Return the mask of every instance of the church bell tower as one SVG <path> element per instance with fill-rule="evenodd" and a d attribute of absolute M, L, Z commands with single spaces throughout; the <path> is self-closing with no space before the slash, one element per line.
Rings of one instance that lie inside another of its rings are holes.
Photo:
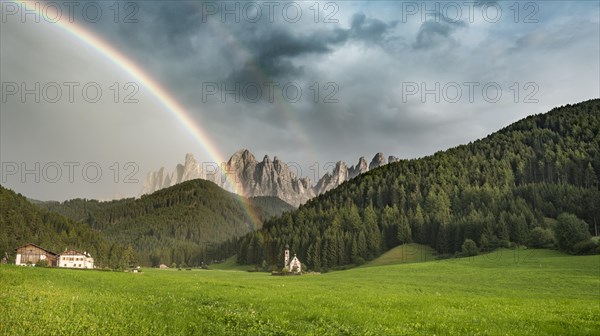
<path fill-rule="evenodd" d="M 286 244 L 285 248 L 284 259 L 284 267 L 288 267 L 290 262 L 289 247 L 290 246 Z"/>

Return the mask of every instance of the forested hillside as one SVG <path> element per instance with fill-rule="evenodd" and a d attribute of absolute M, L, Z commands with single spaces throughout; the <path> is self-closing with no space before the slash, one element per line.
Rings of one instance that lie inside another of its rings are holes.
<path fill-rule="evenodd" d="M 28 201 L 25 197 L 10 190 L 0 186 L 0 253 L 3 257 L 5 252 L 14 258 L 14 249 L 28 243 L 34 243 L 57 253 L 69 249 L 74 249 L 90 252 L 96 260 L 96 264 L 100 266 L 109 266 L 111 256 L 115 262 L 114 267 L 119 267 L 118 263 L 122 257 L 123 248 L 117 245 L 113 246 L 106 241 L 99 232 L 81 223 L 77 223 L 61 215 L 39 208 Z"/>
<path fill-rule="evenodd" d="M 585 221 L 588 232 L 593 233 L 596 225 L 600 225 L 600 193 L 598 189 L 600 172 L 600 99 L 554 109 L 548 113 L 528 117 L 483 139 L 420 159 L 404 160 L 384 166 L 352 179 L 334 190 L 311 200 L 296 211 L 266 222 L 262 230 L 247 235 L 237 243 L 237 261 L 243 264 L 261 264 L 263 260 L 272 265 L 280 265 L 281 253 L 286 243 L 310 269 L 321 270 L 348 264 L 360 264 L 401 243 L 415 242 L 429 245 L 444 255 L 460 251 L 465 239 L 472 239 L 480 250 L 525 243 L 531 238 L 530 231 L 550 228 L 562 212 L 577 216 L 563 215 L 564 221 Z"/>
<path fill-rule="evenodd" d="M 265 220 L 275 216 L 279 216 L 285 212 L 295 210 L 296 208 L 282 200 L 277 197 L 271 196 L 258 196 L 249 198 L 250 202 L 262 212 L 262 216 Z"/>
<path fill-rule="evenodd" d="M 109 240 L 126 246 L 131 245 L 136 252 L 138 262 L 147 265 L 170 264 L 174 262 L 179 265 L 199 265 L 209 259 L 221 257 L 219 251 L 213 251 L 210 246 L 238 237 L 260 228 L 264 220 L 292 209 L 290 205 L 276 198 L 260 197 L 248 200 L 224 190 L 211 182 L 203 180 L 191 180 L 137 199 L 128 199 L 106 202 L 101 202 L 94 200 L 76 199 L 64 202 L 47 202 L 40 204 L 49 210 L 59 213 L 99 231 Z M 253 218 L 248 212 L 249 208 Z"/>

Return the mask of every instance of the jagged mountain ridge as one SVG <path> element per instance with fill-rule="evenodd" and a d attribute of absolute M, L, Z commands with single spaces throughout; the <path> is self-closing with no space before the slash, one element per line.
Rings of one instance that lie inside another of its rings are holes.
<path fill-rule="evenodd" d="M 370 170 L 399 159 L 391 155 L 387 161 L 382 153 L 377 153 L 368 165 L 365 158 L 361 157 L 356 165 L 348 168 L 344 161 L 338 161 L 332 172 L 327 172 L 313 185 L 310 178 L 297 176 L 293 170 L 276 156 L 271 160 L 268 155 L 264 156 L 262 161 L 258 161 L 248 149 L 241 149 L 234 153 L 217 173 L 214 164 L 204 166 L 194 158 L 193 154 L 186 154 L 184 164 L 178 164 L 170 174 L 164 166 L 157 171 L 148 173 L 141 194 L 146 194 L 193 179 L 204 179 L 213 182 L 226 190 L 251 197 L 264 196 L 276 197 L 296 207 L 317 196 L 339 186 L 346 181 Z"/>

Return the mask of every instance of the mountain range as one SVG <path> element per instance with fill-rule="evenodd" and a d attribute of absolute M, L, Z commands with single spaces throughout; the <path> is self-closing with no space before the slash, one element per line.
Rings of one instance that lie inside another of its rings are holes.
<path fill-rule="evenodd" d="M 141 194 L 146 194 L 190 180 L 197 179 L 208 180 L 229 191 L 250 197 L 267 196 L 277 197 L 291 205 L 298 207 L 314 197 L 324 193 L 361 174 L 399 159 L 393 155 L 386 159 L 382 153 L 376 154 L 368 165 L 365 157 L 361 157 L 355 166 L 348 167 L 344 161 L 338 161 L 331 172 L 327 172 L 313 185 L 310 178 L 297 176 L 294 170 L 276 156 L 271 160 L 266 154 L 260 162 L 255 157 L 248 149 L 241 149 L 234 153 L 225 164 L 218 168 L 211 164 L 203 164 L 195 159 L 194 154 L 187 153 L 183 164 L 178 164 L 170 173 L 164 166 L 157 171 L 148 173 Z"/>

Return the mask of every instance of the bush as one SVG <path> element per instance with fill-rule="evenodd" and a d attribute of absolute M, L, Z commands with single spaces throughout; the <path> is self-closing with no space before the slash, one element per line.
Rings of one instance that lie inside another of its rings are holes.
<path fill-rule="evenodd" d="M 593 241 L 591 239 L 589 240 L 583 241 L 576 243 L 573 247 L 573 252 L 576 254 L 580 255 L 595 254 L 597 250 L 598 245 Z"/>
<path fill-rule="evenodd" d="M 436 260 L 440 260 L 449 259 L 455 256 L 450 253 L 444 253 L 442 254 L 437 254 L 435 258 Z M 462 255 L 462 251 L 460 255 L 461 257 Z"/>
<path fill-rule="evenodd" d="M 531 230 L 529 240 L 527 244 L 528 247 L 537 248 L 548 248 L 553 246 L 555 240 L 553 232 L 549 229 L 544 229 L 540 227 L 536 227 Z"/>
<path fill-rule="evenodd" d="M 479 251 L 477 246 L 475 242 L 474 241 L 470 239 L 466 239 L 463 244 L 462 247 L 462 255 L 465 256 L 473 256 L 477 255 Z"/>
<path fill-rule="evenodd" d="M 574 250 L 576 243 L 584 242 L 591 239 L 591 236 L 588 230 L 588 225 L 573 214 L 562 213 L 557 219 L 557 223 L 554 229 L 557 242 L 560 249 L 569 252 L 575 252 Z"/>
<path fill-rule="evenodd" d="M 37 261 L 35 265 L 37 267 L 48 267 L 49 265 L 47 261 L 48 260 L 42 259 L 41 259 Z"/>
<path fill-rule="evenodd" d="M 353 263 L 358 266 L 362 265 L 366 262 L 365 259 L 359 256 L 358 256 L 354 258 L 353 259 Z"/>

